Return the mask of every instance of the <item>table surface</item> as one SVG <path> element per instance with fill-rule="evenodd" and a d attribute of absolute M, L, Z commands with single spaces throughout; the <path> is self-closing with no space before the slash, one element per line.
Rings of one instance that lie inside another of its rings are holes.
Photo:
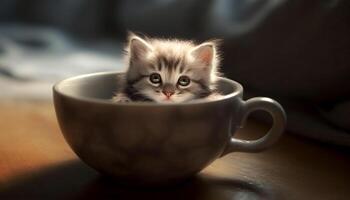
<path fill-rule="evenodd" d="M 119 185 L 109 178 L 100 175 L 80 161 L 65 142 L 57 125 L 53 107 L 50 103 L 40 102 L 0 102 L 0 199 L 132 199 L 211 199 L 215 200 L 238 199 L 338 199 L 350 199 L 350 151 L 331 146 L 307 140 L 286 133 L 277 144 L 265 152 L 253 154 L 243 153 L 233 153 L 217 160 L 195 177 L 184 183 L 175 186 L 160 188 L 132 188 Z M 268 126 L 255 122 L 248 122 L 246 126 L 238 132 L 238 137 L 245 138 L 256 138 L 267 131 Z"/>

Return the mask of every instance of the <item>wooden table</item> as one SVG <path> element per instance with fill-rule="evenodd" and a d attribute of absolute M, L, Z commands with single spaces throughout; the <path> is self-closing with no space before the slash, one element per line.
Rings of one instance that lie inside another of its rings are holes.
<path fill-rule="evenodd" d="M 286 133 L 278 144 L 269 150 L 262 153 L 253 154 L 241 153 L 234 153 L 216 161 L 196 177 L 185 183 L 171 187 L 159 188 L 130 188 L 118 185 L 109 178 L 100 175 L 79 160 L 64 141 L 57 124 L 52 104 L 43 102 L 1 102 L 0 107 L 0 199 L 125 199 L 211 199 L 215 200 L 228 199 L 318 199 L 350 199 L 350 151 L 310 141 Z M 246 127 L 239 132 L 238 136 L 242 138 L 255 138 L 267 130 L 267 126 L 254 122 L 249 122 Z"/>

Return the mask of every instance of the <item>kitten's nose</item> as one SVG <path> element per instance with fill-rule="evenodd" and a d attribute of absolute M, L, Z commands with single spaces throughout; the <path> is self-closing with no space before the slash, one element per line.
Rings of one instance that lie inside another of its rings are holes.
<path fill-rule="evenodd" d="M 167 99 L 168 98 L 174 94 L 174 92 L 162 91 L 165 96 L 166 94 Z"/>
<path fill-rule="evenodd" d="M 163 87 L 162 93 L 168 98 L 174 94 L 175 93 L 175 89 L 173 85 L 169 84 L 165 84 Z"/>

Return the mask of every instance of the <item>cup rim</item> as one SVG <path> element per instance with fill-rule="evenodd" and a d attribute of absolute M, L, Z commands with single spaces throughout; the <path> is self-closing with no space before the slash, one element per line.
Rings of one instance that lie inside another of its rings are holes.
<path fill-rule="evenodd" d="M 66 93 L 60 89 L 60 86 L 68 82 L 73 80 L 80 79 L 93 76 L 98 76 L 114 74 L 117 75 L 126 73 L 122 71 L 109 71 L 107 72 L 100 72 L 84 74 L 71 77 L 62 80 L 54 84 L 52 88 L 53 90 L 53 95 L 57 94 L 66 98 L 89 103 L 109 105 L 118 106 L 158 106 L 175 106 L 196 105 L 205 104 L 209 103 L 225 101 L 232 98 L 238 96 L 243 93 L 243 88 L 240 83 L 227 78 L 222 77 L 218 77 L 219 80 L 227 82 L 232 85 L 236 85 L 236 89 L 231 93 L 224 95 L 217 99 L 199 99 L 187 102 L 177 103 L 167 103 L 145 102 L 124 102 L 116 103 L 112 101 L 108 101 L 107 99 L 102 99 L 87 97 L 71 95 Z"/>

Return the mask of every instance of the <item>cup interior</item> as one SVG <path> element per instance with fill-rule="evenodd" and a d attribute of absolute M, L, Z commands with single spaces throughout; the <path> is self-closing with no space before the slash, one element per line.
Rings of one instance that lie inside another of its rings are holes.
<path fill-rule="evenodd" d="M 101 73 L 97 73 L 78 76 L 66 79 L 58 83 L 54 86 L 54 90 L 59 93 L 63 95 L 71 97 L 77 99 L 104 101 L 109 102 L 113 96 L 117 88 L 118 79 L 120 79 L 125 73 L 111 72 L 103 72 Z M 240 84 L 231 80 L 224 78 L 219 78 L 218 87 L 219 92 L 223 95 L 222 98 L 227 98 L 242 92 L 242 88 Z"/>

